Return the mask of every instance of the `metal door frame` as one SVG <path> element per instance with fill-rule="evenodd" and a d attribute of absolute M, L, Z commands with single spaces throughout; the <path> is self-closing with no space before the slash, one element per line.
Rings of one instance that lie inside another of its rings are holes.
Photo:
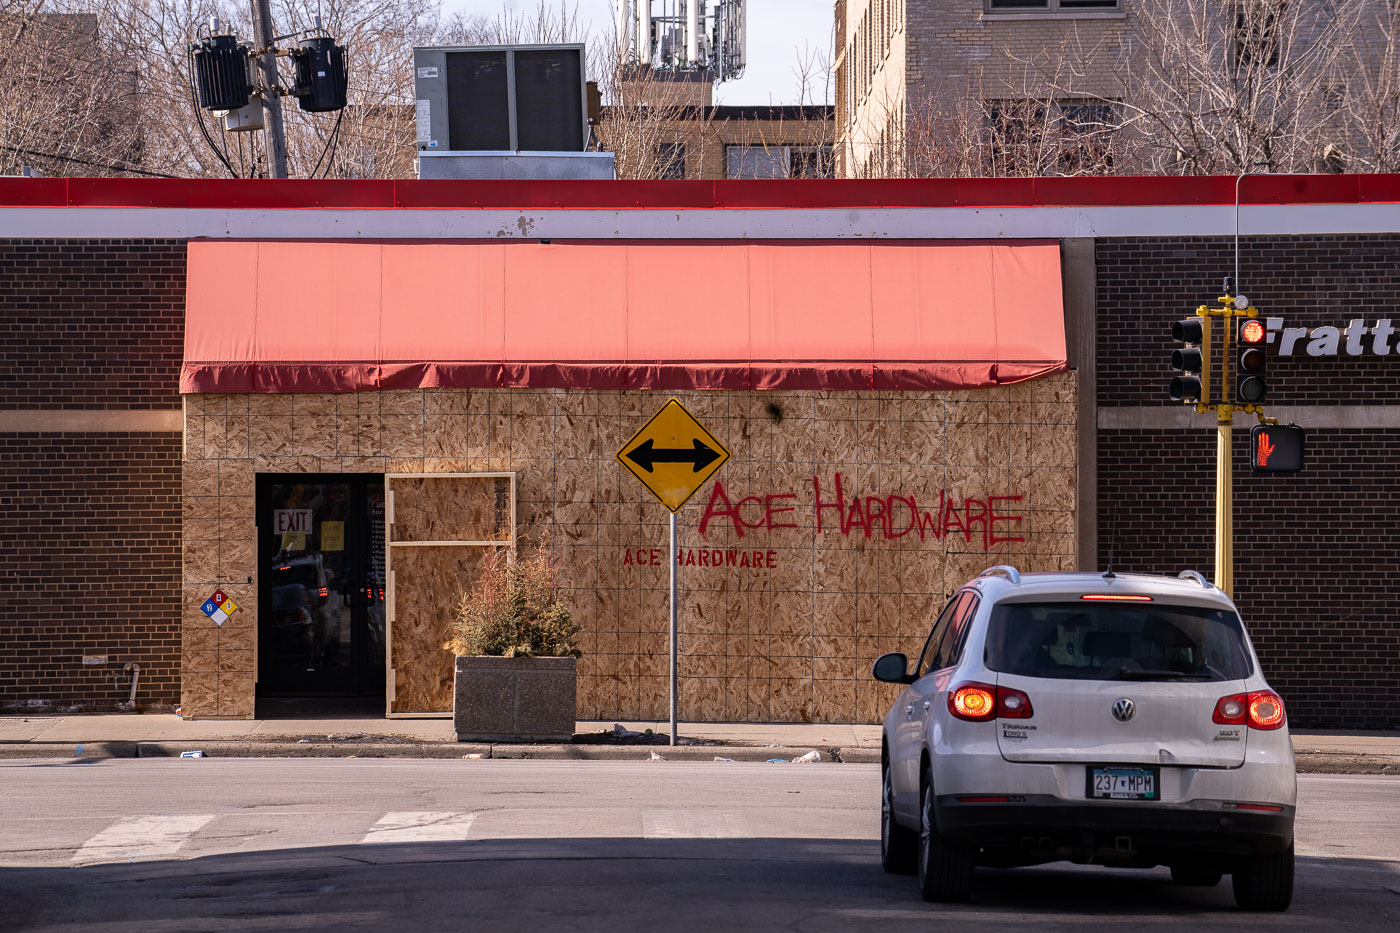
<path fill-rule="evenodd" d="M 360 548 L 357 570 L 369 571 L 373 559 L 369 505 L 369 486 L 377 480 L 385 486 L 387 515 L 387 479 L 384 473 L 306 473 L 254 472 L 255 573 L 253 582 L 259 608 L 254 640 L 254 691 L 256 697 L 261 680 L 263 621 L 270 608 L 263 601 L 263 510 L 268 504 L 269 486 L 279 484 L 346 485 L 350 493 L 352 516 L 358 504 L 360 529 L 347 528 L 346 542 L 356 541 Z M 369 673 L 371 668 L 363 662 L 360 656 L 364 646 L 356 634 L 364 635 L 368 627 L 368 606 L 351 605 L 352 644 L 351 679 L 356 688 L 350 693 L 276 693 L 275 697 L 313 697 L 324 696 L 330 699 L 350 699 L 373 695 L 375 691 L 359 693 L 361 675 Z M 357 633 L 355 619 L 357 611 L 364 614 Z M 386 619 L 386 658 L 388 624 Z M 385 574 L 387 579 L 388 571 L 386 559 Z M 385 532 L 387 538 L 387 518 Z"/>

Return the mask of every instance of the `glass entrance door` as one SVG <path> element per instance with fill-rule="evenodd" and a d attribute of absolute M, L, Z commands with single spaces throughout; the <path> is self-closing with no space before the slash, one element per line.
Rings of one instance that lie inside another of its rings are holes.
<path fill-rule="evenodd" d="M 380 475 L 259 475 L 257 487 L 258 545 L 259 552 L 258 695 L 270 697 L 383 696 L 385 683 L 384 626 L 384 480 Z"/>

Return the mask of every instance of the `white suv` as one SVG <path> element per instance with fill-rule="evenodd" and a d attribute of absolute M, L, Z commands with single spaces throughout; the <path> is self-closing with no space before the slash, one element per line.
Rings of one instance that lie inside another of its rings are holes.
<path fill-rule="evenodd" d="M 1266 682 L 1232 600 L 1193 570 L 1178 577 L 1076 573 L 1025 574 L 1003 565 L 988 570 L 959 590 L 939 616 L 913 669 L 903 654 L 885 654 L 873 666 L 877 680 L 907 685 L 883 722 L 882 861 L 886 871 L 918 874 L 921 892 L 928 901 L 966 899 L 976 864 L 1011 868 L 1060 860 L 1120 867 L 1169 866 L 1174 880 L 1187 885 L 1215 885 L 1229 872 L 1240 908 L 1283 911 L 1292 900 L 1296 769 L 1282 701 Z"/>

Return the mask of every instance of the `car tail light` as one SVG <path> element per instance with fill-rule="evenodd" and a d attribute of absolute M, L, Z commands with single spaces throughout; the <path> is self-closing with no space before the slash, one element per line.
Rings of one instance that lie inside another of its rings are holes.
<path fill-rule="evenodd" d="M 996 691 L 996 701 L 997 717 L 1004 719 L 1022 719 L 1031 718 L 1034 714 L 1033 708 L 1029 696 L 1021 691 L 999 686 Z"/>
<path fill-rule="evenodd" d="M 969 721 L 989 721 L 997 718 L 1010 719 L 1023 719 L 1032 717 L 1034 713 L 1029 696 L 1022 691 L 978 683 L 966 683 L 949 692 L 948 699 L 948 710 L 957 718 Z"/>
<path fill-rule="evenodd" d="M 1080 600 L 1099 601 L 1131 601 L 1142 602 L 1153 601 L 1153 597 L 1146 595 L 1116 594 L 1082 594 Z"/>
<path fill-rule="evenodd" d="M 1250 693 L 1248 699 L 1248 714 L 1249 724 L 1252 728 L 1260 730 L 1276 730 L 1285 724 L 1285 714 L 1282 699 L 1273 691 L 1259 691 Z"/>
<path fill-rule="evenodd" d="M 1247 720 L 1248 697 L 1244 693 L 1220 698 L 1217 703 L 1211 720 L 1217 724 L 1236 725 L 1244 725 Z"/>
<path fill-rule="evenodd" d="M 970 683 L 959 686 L 948 694 L 948 706 L 951 713 L 958 718 L 970 721 L 987 721 L 996 718 L 995 688 L 984 684 Z"/>
<path fill-rule="evenodd" d="M 1256 691 L 1248 694 L 1239 694 L 1223 697 L 1218 700 L 1212 718 L 1214 723 L 1229 725 L 1246 725 L 1257 730 L 1273 730 L 1282 727 L 1286 721 L 1282 699 L 1273 691 Z"/>
<path fill-rule="evenodd" d="M 318 595 L 321 597 L 328 597 L 328 587 L 319 587 Z"/>

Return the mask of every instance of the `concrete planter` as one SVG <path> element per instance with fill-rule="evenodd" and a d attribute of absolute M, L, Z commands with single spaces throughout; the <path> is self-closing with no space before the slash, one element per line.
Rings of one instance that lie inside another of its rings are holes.
<path fill-rule="evenodd" d="M 454 729 L 458 741 L 533 741 L 568 742 L 572 740 L 576 716 L 576 659 L 547 657 L 509 658 L 482 656 L 457 656 L 454 684 Z"/>

